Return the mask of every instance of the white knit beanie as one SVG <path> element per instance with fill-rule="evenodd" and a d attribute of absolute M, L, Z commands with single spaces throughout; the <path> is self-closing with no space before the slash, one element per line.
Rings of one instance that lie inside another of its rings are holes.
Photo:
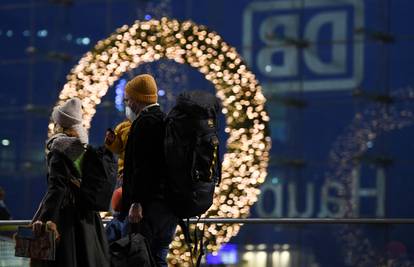
<path fill-rule="evenodd" d="M 53 121 L 61 126 L 61 127 L 66 128 L 70 128 L 75 125 L 77 124 L 81 124 L 82 122 L 82 107 L 81 100 L 77 98 L 72 98 L 68 100 L 62 105 L 54 108 L 54 109 L 52 113 L 52 117 Z"/>

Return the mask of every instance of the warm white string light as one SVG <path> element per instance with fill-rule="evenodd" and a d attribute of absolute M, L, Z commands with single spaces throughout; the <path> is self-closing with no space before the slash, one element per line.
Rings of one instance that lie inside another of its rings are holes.
<path fill-rule="evenodd" d="M 60 93 L 57 105 L 72 97 L 81 98 L 83 107 L 83 123 L 89 129 L 90 123 L 98 105 L 110 86 L 126 72 L 141 64 L 155 61 L 164 58 L 183 64 L 188 64 L 197 69 L 215 86 L 217 95 L 222 101 L 227 124 L 225 130 L 229 136 L 227 142 L 227 152 L 224 156 L 222 174 L 223 178 L 220 186 L 216 191 L 216 195 L 213 205 L 206 216 L 211 217 L 244 218 L 248 216 L 250 207 L 257 201 L 260 191 L 257 187 L 264 182 L 266 176 L 271 142 L 268 132 L 269 117 L 264 107 L 265 101 L 261 88 L 253 73 L 249 70 L 236 50 L 223 41 L 220 35 L 210 31 L 204 26 L 188 21 L 183 22 L 163 18 L 159 20 L 137 21 L 131 26 L 124 25 L 106 39 L 99 41 L 92 50 L 83 56 L 67 77 L 67 82 Z M 239 231 L 240 225 L 210 225 L 205 234 L 209 242 L 207 246 L 208 250 L 217 250 L 222 243 L 226 242 Z M 172 244 L 169 258 L 170 264 L 188 266 L 189 253 L 183 243 L 184 237 L 179 231 Z M 51 122 L 49 126 L 49 135 L 53 130 L 55 125 Z"/>

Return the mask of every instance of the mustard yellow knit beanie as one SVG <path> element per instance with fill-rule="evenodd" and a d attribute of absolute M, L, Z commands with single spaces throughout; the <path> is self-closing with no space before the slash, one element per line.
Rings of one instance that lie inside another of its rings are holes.
<path fill-rule="evenodd" d="M 131 80 L 126 84 L 125 90 L 126 94 L 134 100 L 138 102 L 144 102 L 142 103 L 152 104 L 157 102 L 158 95 L 157 92 L 157 86 L 155 80 L 151 75 L 147 74 L 143 74 L 137 76 Z"/>

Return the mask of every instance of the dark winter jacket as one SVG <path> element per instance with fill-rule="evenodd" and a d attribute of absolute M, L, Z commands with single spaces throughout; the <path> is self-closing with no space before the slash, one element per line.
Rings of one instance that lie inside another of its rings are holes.
<path fill-rule="evenodd" d="M 79 139 L 60 135 L 47 145 L 50 151 L 48 155 L 48 188 L 38 212 L 34 219 L 46 222 L 50 220 L 57 224 L 57 229 L 61 237 L 57 244 L 56 260 L 51 262 L 43 262 L 33 261 L 32 266 L 86 267 L 109 267 L 107 240 L 99 214 L 93 211 L 85 209 L 79 199 L 77 188 L 69 182 L 68 176 L 80 177 L 79 171 L 75 167 L 73 161 L 77 159 L 85 150 L 84 146 L 80 143 Z M 87 159 L 83 159 L 82 168 L 87 168 Z"/>
<path fill-rule="evenodd" d="M 148 204 L 155 200 L 160 200 L 164 199 L 164 187 L 166 176 L 166 167 L 164 155 L 164 121 L 165 115 L 161 110 L 159 106 L 152 106 L 147 109 L 142 111 L 136 120 L 132 124 L 126 147 L 125 154 L 123 189 L 123 214 L 126 215 L 131 204 L 135 202 L 141 203 L 144 207 Z"/>

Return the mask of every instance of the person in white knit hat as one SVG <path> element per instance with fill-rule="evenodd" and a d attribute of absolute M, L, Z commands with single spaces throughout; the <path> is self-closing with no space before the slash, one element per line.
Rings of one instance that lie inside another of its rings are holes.
<path fill-rule="evenodd" d="M 82 143 L 88 143 L 88 137 L 86 129 L 82 126 L 82 104 L 80 99 L 76 98 L 72 98 L 67 100 L 63 105 L 55 107 L 52 114 L 52 120 L 58 125 L 55 129 L 55 133 L 60 133 L 65 132 L 69 135 L 75 135 L 79 138 Z"/>
<path fill-rule="evenodd" d="M 80 198 L 76 186 L 79 187 L 83 173 L 94 166 L 89 163 L 91 158 L 88 153 L 90 148 L 86 146 L 88 142 L 87 130 L 82 126 L 82 103 L 78 98 L 73 98 L 53 109 L 52 118 L 56 125 L 53 136 L 47 141 L 48 187 L 44 197 L 33 219 L 33 229 L 35 233 L 41 232 L 44 225 L 55 233 L 59 240 L 57 244 L 55 261 L 32 260 L 31 266 L 66 267 L 109 267 L 109 254 L 107 241 L 101 220 L 98 213 L 85 207 Z M 80 181 L 78 185 L 71 184 L 73 180 Z"/>

